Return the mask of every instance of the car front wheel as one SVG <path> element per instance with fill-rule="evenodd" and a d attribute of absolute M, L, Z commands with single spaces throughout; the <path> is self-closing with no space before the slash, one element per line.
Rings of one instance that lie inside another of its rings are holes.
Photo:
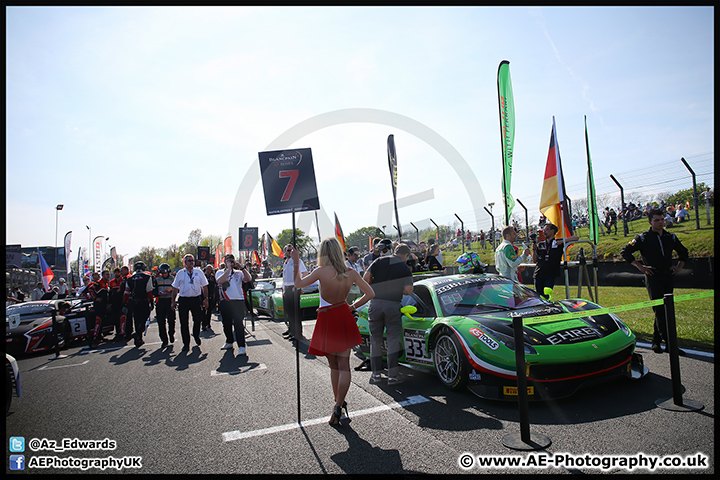
<path fill-rule="evenodd" d="M 436 372 L 442 383 L 449 388 L 453 390 L 461 390 L 466 388 L 468 381 L 469 366 L 463 351 L 453 333 L 449 331 L 445 331 L 439 335 L 435 344 L 433 355 L 433 360 Z"/>

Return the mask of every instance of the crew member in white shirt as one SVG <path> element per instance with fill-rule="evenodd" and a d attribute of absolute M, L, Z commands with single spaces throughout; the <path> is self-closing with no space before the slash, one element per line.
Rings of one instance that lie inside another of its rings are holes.
<path fill-rule="evenodd" d="M 242 284 L 251 281 L 251 277 L 248 271 L 239 263 L 235 262 L 234 255 L 228 254 L 224 256 L 225 269 L 217 270 L 216 277 L 219 293 L 219 307 L 222 318 L 223 330 L 227 341 L 221 350 L 231 350 L 233 346 L 233 328 L 234 330 L 234 338 L 238 345 L 238 355 L 246 355 L 246 348 L 244 326 L 244 319 L 246 315 L 246 309 Z"/>
<path fill-rule="evenodd" d="M 184 268 L 178 271 L 172 284 L 173 290 L 171 304 L 172 310 L 178 305 L 178 313 L 183 344 L 183 351 L 188 351 L 190 342 L 189 323 L 189 313 L 192 312 L 193 318 L 193 336 L 197 345 L 201 345 L 200 332 L 201 323 L 204 317 L 202 309 L 208 307 L 208 300 L 207 289 L 208 281 L 203 271 L 195 266 L 195 260 L 193 254 L 188 254 L 183 257 Z M 179 299 L 176 303 L 176 297 L 179 293 Z"/>

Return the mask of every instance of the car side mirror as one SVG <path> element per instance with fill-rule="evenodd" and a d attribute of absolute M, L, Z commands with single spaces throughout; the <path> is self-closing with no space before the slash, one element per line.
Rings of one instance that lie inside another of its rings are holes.
<path fill-rule="evenodd" d="M 408 317 L 409 319 L 414 321 L 418 321 L 419 320 L 411 316 L 414 314 L 417 312 L 417 308 L 412 305 L 408 305 L 401 308 L 401 313 Z"/>

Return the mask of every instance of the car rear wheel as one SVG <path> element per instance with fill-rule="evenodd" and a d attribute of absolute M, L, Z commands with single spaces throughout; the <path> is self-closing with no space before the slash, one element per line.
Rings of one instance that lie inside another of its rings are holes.
<path fill-rule="evenodd" d="M 433 360 L 436 372 L 442 383 L 449 388 L 453 390 L 460 390 L 466 388 L 468 381 L 469 366 L 463 351 L 453 333 L 449 331 L 445 331 L 439 335 L 435 343 L 433 354 Z"/>

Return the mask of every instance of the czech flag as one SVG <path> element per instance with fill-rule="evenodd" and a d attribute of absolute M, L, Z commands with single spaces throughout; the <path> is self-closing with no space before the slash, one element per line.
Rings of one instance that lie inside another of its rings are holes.
<path fill-rule="evenodd" d="M 340 226 L 337 215 L 335 212 L 335 236 L 339 242 L 343 252 L 345 252 L 346 248 L 345 241 L 341 226 Z"/>
<path fill-rule="evenodd" d="M 572 236 L 571 219 L 565 188 L 560 155 L 559 148 L 557 141 L 555 122 L 554 116 L 553 121 L 549 150 L 543 184 L 539 208 L 541 213 L 553 224 L 558 227 L 558 231 L 564 239 Z"/>
<path fill-rule="evenodd" d="M 43 283 L 44 289 L 46 292 L 50 290 L 50 283 L 54 277 L 54 275 L 52 271 L 42 255 L 38 248 L 38 255 L 40 267 L 41 275 L 42 273 Z"/>

